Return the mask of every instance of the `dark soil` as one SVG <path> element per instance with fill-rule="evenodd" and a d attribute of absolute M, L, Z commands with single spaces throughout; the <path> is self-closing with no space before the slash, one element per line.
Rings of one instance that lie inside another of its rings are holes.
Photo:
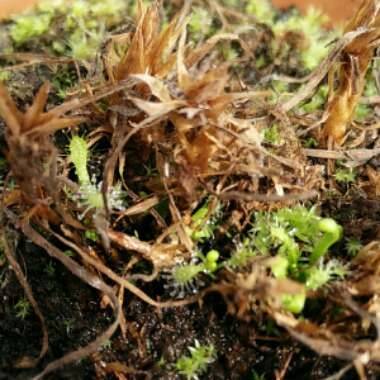
<path fill-rule="evenodd" d="M 253 380 L 252 369 L 258 374 L 263 374 L 267 380 L 276 378 L 275 373 L 280 373 L 286 362 L 290 360 L 284 379 L 317 380 L 336 373 L 345 363 L 330 357 L 321 357 L 293 340 L 273 325 L 269 319 L 265 321 L 267 331 L 260 329 L 255 321 L 242 321 L 226 314 L 225 305 L 219 295 L 213 294 L 206 298 L 202 307 L 195 305 L 158 312 L 135 297 L 127 295 L 124 308 L 128 330 L 125 339 L 119 331 L 113 338 L 111 343 L 89 358 L 64 368 L 45 378 L 50 379 L 117 379 L 111 374 L 107 374 L 105 363 L 120 362 L 132 369 L 127 379 L 158 379 L 173 380 L 182 378 L 173 369 L 173 364 L 195 340 L 214 344 L 218 354 L 217 359 L 200 378 L 210 380 L 227 379 L 236 380 Z M 59 263 L 53 262 L 45 253 L 29 243 L 20 243 L 18 250 L 18 259 L 27 270 L 27 277 L 46 320 L 49 333 L 49 352 L 40 364 L 40 368 L 70 351 L 87 344 L 103 331 L 112 319 L 112 313 L 99 307 L 99 294 L 72 275 Z M 41 332 L 39 323 L 32 313 L 23 320 L 15 317 L 15 305 L 24 294 L 12 272 L 6 268 L 2 268 L 2 277 L 0 313 L 0 379 L 28 379 L 38 371 L 15 370 L 15 365 L 25 356 L 37 356 L 40 348 Z M 369 367 L 367 371 L 367 380 L 378 379 L 378 369 Z M 357 379 L 356 371 L 351 370 L 342 379 Z"/>

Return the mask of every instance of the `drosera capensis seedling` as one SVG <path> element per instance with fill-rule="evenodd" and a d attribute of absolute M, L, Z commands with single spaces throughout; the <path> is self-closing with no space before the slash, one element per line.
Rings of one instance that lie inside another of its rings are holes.
<path fill-rule="evenodd" d="M 252 237 L 253 242 L 259 253 L 267 255 L 275 253 L 275 257 L 271 261 L 270 267 L 275 278 L 282 279 L 288 278 L 305 284 L 305 290 L 298 294 L 283 294 L 283 307 L 293 313 L 301 313 L 304 307 L 307 295 L 306 290 L 315 290 L 324 285 L 336 275 L 343 273 L 338 264 L 323 264 L 321 261 L 328 251 L 330 247 L 342 237 L 342 227 L 334 220 L 330 218 L 323 218 L 317 215 L 314 208 L 308 209 L 302 206 L 282 209 L 272 213 L 257 213 L 253 224 Z"/>
<path fill-rule="evenodd" d="M 75 135 L 71 140 L 69 145 L 70 155 L 70 161 L 74 164 L 75 172 L 78 178 L 80 186 L 79 190 L 76 195 L 80 203 L 82 203 L 87 206 L 85 212 L 81 215 L 84 216 L 89 210 L 100 210 L 104 209 L 104 204 L 103 195 L 101 192 L 101 183 L 97 184 L 95 183 L 95 179 L 91 180 L 88 171 L 88 163 L 89 151 L 85 139 Z M 123 199 L 124 195 L 120 185 L 115 185 L 108 191 L 108 198 L 110 209 L 124 210 L 124 205 Z"/>

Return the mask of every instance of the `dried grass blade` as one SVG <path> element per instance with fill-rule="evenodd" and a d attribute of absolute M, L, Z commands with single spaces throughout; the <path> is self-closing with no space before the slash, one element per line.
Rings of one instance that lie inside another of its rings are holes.
<path fill-rule="evenodd" d="M 375 0 L 364 0 L 358 12 L 353 18 L 346 28 L 347 32 L 362 30 L 366 31 L 358 35 L 348 44 L 343 48 L 338 70 L 339 84 L 337 89 L 327 107 L 328 115 L 323 131 L 323 134 L 326 139 L 331 139 L 340 146 L 346 133 L 347 127 L 352 120 L 357 105 L 364 89 L 365 83 L 365 76 L 370 63 L 374 55 L 376 45 L 380 35 L 380 15 L 379 8 Z M 333 88 L 329 89 L 333 94 Z M 332 70 L 336 71 L 333 66 Z"/>
<path fill-rule="evenodd" d="M 82 123 L 87 120 L 85 119 L 87 118 L 64 118 L 60 119 L 54 119 L 42 125 L 36 127 L 24 133 L 25 136 L 36 135 L 47 135 L 64 128 L 73 127 L 74 127 L 78 124 Z"/>
<path fill-rule="evenodd" d="M 153 95 L 163 102 L 170 102 L 172 99 L 169 91 L 163 82 L 159 79 L 153 76 L 146 74 L 135 74 L 130 77 L 135 78 L 144 82 L 148 85 L 151 91 L 152 95 Z"/>
<path fill-rule="evenodd" d="M 159 203 L 159 199 L 156 195 L 152 197 L 144 200 L 135 205 L 130 207 L 124 211 L 119 214 L 118 217 L 116 221 L 119 221 L 122 217 L 137 215 L 143 213 L 147 211 L 158 204 Z"/>
<path fill-rule="evenodd" d="M 335 62 L 339 55 L 347 45 L 351 42 L 357 37 L 366 33 L 366 30 L 359 29 L 355 31 L 349 32 L 347 33 L 337 41 L 334 47 L 329 54 L 314 71 L 307 84 L 304 86 L 294 95 L 288 100 L 286 102 L 279 105 L 279 109 L 285 113 L 289 111 L 300 103 L 308 98 L 313 94 L 315 89 L 327 74 L 331 67 Z"/>
<path fill-rule="evenodd" d="M 186 105 L 186 102 L 179 100 L 174 100 L 167 102 L 152 102 L 139 99 L 134 97 L 128 98 L 139 108 L 146 113 L 149 117 L 156 118 L 166 115 L 182 106 Z"/>
<path fill-rule="evenodd" d="M 22 127 L 23 131 L 29 130 L 36 122 L 39 115 L 42 114 L 47 101 L 49 92 L 50 90 L 50 86 L 48 82 L 45 82 L 41 87 L 38 92 L 34 99 L 33 103 L 28 109 L 24 115 L 23 120 Z"/>
<path fill-rule="evenodd" d="M 21 130 L 22 114 L 18 110 L 15 104 L 9 95 L 9 94 L 5 87 L 0 82 L 0 115 L 4 120 L 8 128 L 13 136 L 18 136 Z"/>
<path fill-rule="evenodd" d="M 236 34 L 226 33 L 222 33 L 211 37 L 206 41 L 199 47 L 189 54 L 185 60 L 186 66 L 190 68 L 197 64 L 199 62 L 214 48 L 217 43 L 224 40 L 229 41 L 239 40 L 239 36 Z"/>

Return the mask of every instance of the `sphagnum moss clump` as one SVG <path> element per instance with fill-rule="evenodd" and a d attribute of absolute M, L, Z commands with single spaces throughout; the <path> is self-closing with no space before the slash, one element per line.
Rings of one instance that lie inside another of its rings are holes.
<path fill-rule="evenodd" d="M 34 11 L 28 11 L 24 14 L 15 16 L 9 26 L 10 35 L 16 47 L 26 46 L 31 40 L 41 37 L 45 41 L 44 45 L 53 53 L 61 55 L 68 55 L 79 60 L 90 60 L 94 58 L 107 34 L 107 29 L 118 24 L 127 16 L 128 2 L 121 0 L 83 0 L 63 1 L 60 0 L 56 1 L 42 1 Z M 63 38 L 57 40 L 55 36 L 61 34 Z"/>

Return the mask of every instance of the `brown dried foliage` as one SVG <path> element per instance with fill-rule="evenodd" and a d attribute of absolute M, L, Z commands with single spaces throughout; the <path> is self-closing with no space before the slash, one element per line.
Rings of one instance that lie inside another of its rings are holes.
<path fill-rule="evenodd" d="M 50 196 L 54 195 L 57 185 L 55 181 L 56 175 L 56 150 L 50 136 L 56 131 L 65 128 L 74 126 L 83 120 L 80 118 L 71 118 L 61 117 L 71 108 L 63 105 L 52 109 L 44 113 L 44 109 L 47 101 L 50 86 L 46 82 L 39 90 L 31 106 L 23 114 L 17 107 L 4 86 L 0 82 L 0 115 L 4 120 L 6 124 L 5 137 L 8 147 L 8 152 L 7 157 L 11 165 L 12 173 L 14 177 L 26 196 L 30 199 L 34 200 L 39 199 L 44 197 L 43 191 L 47 191 Z"/>
<path fill-rule="evenodd" d="M 326 139 L 330 139 L 337 144 L 341 144 L 346 134 L 348 126 L 352 120 L 355 110 L 363 91 L 365 83 L 365 76 L 369 65 L 374 55 L 375 49 L 378 46 L 380 34 L 380 10 L 376 0 L 364 0 L 358 12 L 348 24 L 345 30 L 346 33 L 362 29 L 363 33 L 354 38 L 341 52 L 339 61 L 330 69 L 329 76 L 330 91 L 333 95 L 331 102 L 328 105 L 328 117 L 324 127 L 323 134 Z M 338 79 L 338 88 L 334 91 L 334 81 L 336 74 Z"/>

